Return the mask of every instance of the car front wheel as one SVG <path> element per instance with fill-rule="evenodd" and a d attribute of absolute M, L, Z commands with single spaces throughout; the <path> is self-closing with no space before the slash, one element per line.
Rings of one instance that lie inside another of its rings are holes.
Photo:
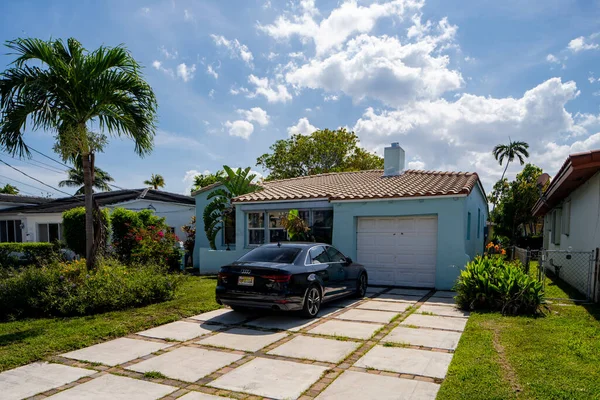
<path fill-rule="evenodd" d="M 307 291 L 303 309 L 302 313 L 305 317 L 312 318 L 316 317 L 320 309 L 321 303 L 321 292 L 317 286 L 311 286 Z"/>

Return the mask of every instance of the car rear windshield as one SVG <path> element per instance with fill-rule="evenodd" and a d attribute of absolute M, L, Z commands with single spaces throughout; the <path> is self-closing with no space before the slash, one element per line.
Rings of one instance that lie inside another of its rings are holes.
<path fill-rule="evenodd" d="M 238 261 L 249 262 L 264 262 L 285 263 L 292 264 L 302 249 L 297 248 L 285 247 L 280 248 L 276 247 L 261 247 L 253 250 L 241 257 Z"/>

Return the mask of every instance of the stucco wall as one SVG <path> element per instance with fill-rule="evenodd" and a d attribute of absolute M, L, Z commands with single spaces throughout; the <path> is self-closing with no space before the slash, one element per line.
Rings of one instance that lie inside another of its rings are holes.
<path fill-rule="evenodd" d="M 559 245 L 552 244 L 551 237 L 551 211 L 546 215 L 544 232 L 545 236 L 544 241 L 548 243 L 547 248 L 551 250 L 568 250 L 570 247 L 572 251 L 591 251 L 600 246 L 600 225 L 597 221 L 599 217 L 600 209 L 600 172 L 593 176 L 569 195 L 558 207 L 562 207 L 563 203 L 569 200 L 571 201 L 570 224 L 570 231 L 569 235 L 561 234 Z"/>
<path fill-rule="evenodd" d="M 197 251 L 199 270 L 200 274 L 214 274 L 218 273 L 221 267 L 236 260 L 251 249 L 235 249 L 230 251 L 222 250 L 212 250 L 208 248 L 201 248 Z"/>
<path fill-rule="evenodd" d="M 52 214 L 40 214 L 36 215 L 28 214 L 25 216 L 20 217 L 25 227 L 23 231 L 23 242 L 34 242 L 38 241 L 38 232 L 37 225 L 41 223 L 62 223 L 62 214 L 58 213 Z"/>
<path fill-rule="evenodd" d="M 465 251 L 465 197 L 450 197 L 422 200 L 395 200 L 334 203 L 333 245 L 337 247 L 345 254 L 356 260 L 356 231 L 357 217 L 368 216 L 400 216 L 437 215 L 438 220 L 437 260 L 436 271 L 436 289 L 451 289 L 460 271 L 468 260 Z"/>
<path fill-rule="evenodd" d="M 193 258 L 193 264 L 194 268 L 200 268 L 199 259 L 200 248 L 209 249 L 209 243 L 204 230 L 204 223 L 203 216 L 204 208 L 213 200 L 208 200 L 207 198 L 210 193 L 222 186 L 219 186 L 198 194 L 194 196 L 196 203 L 195 209 L 196 221 L 196 237 Z M 223 246 L 223 234 L 222 229 L 217 235 L 215 242 L 218 250 L 224 250 L 226 246 Z M 230 246 L 230 249 L 235 249 L 235 246 Z"/>
<path fill-rule="evenodd" d="M 464 224 L 465 228 L 465 250 L 470 259 L 482 254 L 484 249 L 484 229 L 488 216 L 488 212 L 486 200 L 478 185 L 477 184 L 470 194 L 466 199 L 465 204 Z M 471 212 L 471 220 L 470 239 L 467 239 L 467 235 L 468 213 Z M 478 221 L 479 223 L 479 238 L 478 235 Z"/>

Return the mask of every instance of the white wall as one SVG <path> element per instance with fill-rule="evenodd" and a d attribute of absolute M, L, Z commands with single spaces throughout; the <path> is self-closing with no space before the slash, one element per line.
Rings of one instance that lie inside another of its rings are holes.
<path fill-rule="evenodd" d="M 34 242 L 38 241 L 38 230 L 37 225 L 41 223 L 62 223 L 62 214 L 58 213 L 51 214 L 29 214 L 20 217 L 22 222 L 25 226 L 23 230 L 23 242 Z M 15 217 L 17 220 L 19 217 Z"/>

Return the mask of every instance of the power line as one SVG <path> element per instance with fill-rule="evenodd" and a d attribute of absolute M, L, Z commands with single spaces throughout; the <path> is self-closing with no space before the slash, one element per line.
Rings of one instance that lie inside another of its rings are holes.
<path fill-rule="evenodd" d="M 38 196 L 32 193 L 21 189 L 22 188 L 17 188 L 19 194 L 23 193 L 30 196 Z M 6 182 L 1 182 L 0 180 L 0 184 L 2 185 L 6 185 L 5 186 L 10 183 Z M 12 184 L 11 186 L 13 186 Z"/>
<path fill-rule="evenodd" d="M 18 158 L 6 153 L 3 152 L 1 153 L 17 161 L 24 163 L 29 164 L 35 167 L 44 169 L 54 173 L 63 174 L 67 172 L 64 170 L 59 170 L 59 169 L 49 165 L 50 164 L 43 163 L 37 160 L 33 159 L 26 160 Z M 47 166 L 49 167 L 45 167 L 41 165 L 33 164 L 36 163 L 42 164 Z"/>
<path fill-rule="evenodd" d="M 23 182 L 3 175 L 0 175 L 0 178 L 2 178 L 10 180 L 22 185 L 24 185 L 40 191 L 43 192 L 48 189 L 44 189 L 28 184 Z"/>
<path fill-rule="evenodd" d="M 78 198 L 71 194 L 55 188 L 52 186 L 38 179 L 33 177 L 11 165 L 4 161 L 0 159 L 0 162 L 15 170 L 20 173 L 37 182 L 56 191 L 67 195 L 71 197 Z"/>
<path fill-rule="evenodd" d="M 28 146 L 29 148 L 30 149 L 46 158 L 59 164 L 70 169 L 73 167 L 71 166 L 70 166 L 51 157 L 35 149 L 30 146 Z"/>

